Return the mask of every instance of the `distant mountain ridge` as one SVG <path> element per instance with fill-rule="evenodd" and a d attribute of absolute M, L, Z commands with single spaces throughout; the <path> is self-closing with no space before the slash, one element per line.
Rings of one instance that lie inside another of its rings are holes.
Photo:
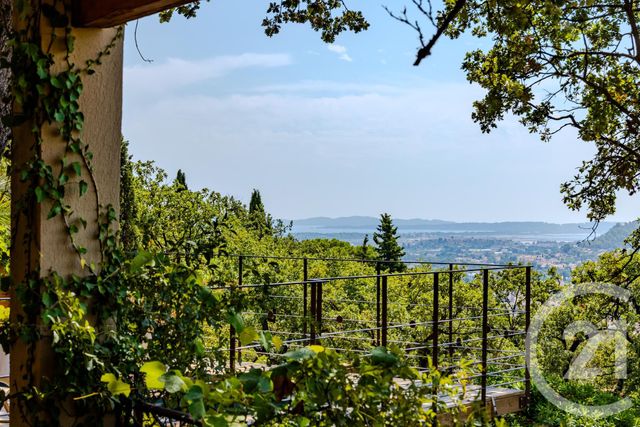
<path fill-rule="evenodd" d="M 571 234 L 588 233 L 592 225 L 586 222 L 582 223 L 565 223 L 561 224 L 538 221 L 473 222 L 457 222 L 441 220 L 431 220 L 415 218 L 413 219 L 394 219 L 394 223 L 401 233 L 406 232 L 424 231 L 439 232 L 479 232 L 505 234 Z M 379 222 L 378 218 L 365 216 L 333 217 L 317 217 L 293 220 L 293 232 L 308 232 L 316 230 L 320 232 L 340 229 L 349 230 L 374 230 Z M 613 222 L 602 222 L 598 228 L 598 235 L 602 235 L 617 224 Z"/>

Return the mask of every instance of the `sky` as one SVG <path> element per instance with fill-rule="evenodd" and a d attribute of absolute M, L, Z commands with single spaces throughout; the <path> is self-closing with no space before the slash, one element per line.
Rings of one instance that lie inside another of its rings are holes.
<path fill-rule="evenodd" d="M 397 218 L 418 218 L 460 221 L 514 221 L 585 222 L 586 213 L 569 211 L 562 202 L 559 185 L 573 176 L 581 162 L 593 156 L 593 146 L 578 140 L 570 130 L 546 144 L 527 132 L 513 117 L 508 117 L 492 134 L 483 134 L 471 118 L 472 102 L 482 97 L 482 89 L 468 83 L 460 66 L 466 51 L 481 47 L 483 42 L 468 36 L 455 41 L 443 40 L 420 67 L 412 67 L 418 40 L 412 30 L 391 19 L 377 1 L 353 0 L 350 7 L 363 10 L 372 27 L 364 33 L 341 35 L 332 46 L 321 42 L 319 35 L 306 26 L 290 24 L 272 39 L 265 36 L 261 25 L 268 1 L 217 0 L 203 4 L 196 19 L 187 20 L 177 15 L 169 24 L 160 24 L 156 15 L 138 21 L 137 42 L 145 61 L 136 49 L 133 22 L 126 27 L 125 46 L 123 134 L 130 142 L 130 150 L 135 160 L 153 160 L 172 177 L 182 168 L 190 188 L 208 188 L 247 202 L 253 188 L 259 189 L 268 211 L 277 218 L 294 219 L 321 216 L 378 215 L 385 211 Z M 630 221 L 640 213 L 640 199 L 621 195 L 613 221 Z M 389 0 L 387 6 L 399 8 L 403 2 Z"/>

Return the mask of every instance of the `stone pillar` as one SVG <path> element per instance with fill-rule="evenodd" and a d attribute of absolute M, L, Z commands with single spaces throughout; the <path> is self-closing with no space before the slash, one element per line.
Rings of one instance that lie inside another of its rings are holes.
<path fill-rule="evenodd" d="M 81 227 L 76 239 L 87 248 L 86 260 L 95 262 L 99 269 L 100 254 L 97 222 L 99 206 L 113 205 L 117 210 L 119 205 L 119 179 L 122 97 L 122 38 L 116 42 L 111 54 L 102 58 L 102 65 L 95 66 L 95 74 L 82 76 L 84 90 L 80 98 L 80 106 L 84 116 L 84 128 L 82 132 L 82 140 L 93 154 L 93 179 L 89 179 L 89 173 L 85 168 L 82 172 L 83 178 L 89 185 L 87 193 L 79 198 L 78 185 L 70 184 L 65 198 L 73 208 L 76 215 L 87 220 L 87 229 Z M 13 129 L 12 173 L 12 226 L 13 244 L 11 254 L 11 271 L 13 283 L 20 283 L 29 273 L 38 272 L 42 276 L 48 276 L 52 270 L 62 275 L 85 274 L 78 257 L 71 245 L 62 218 L 58 216 L 48 221 L 47 216 L 50 206 L 33 202 L 35 213 L 31 219 L 22 214 L 18 203 L 25 200 L 26 185 L 20 181 L 19 172 L 24 162 L 32 158 L 34 147 L 31 131 L 32 123 L 27 123 Z M 31 372 L 36 383 L 48 381 L 47 374 L 51 369 L 53 355 L 50 346 L 50 338 L 44 336 L 36 347 L 32 365 L 27 365 L 28 348 L 19 339 L 11 349 L 11 393 L 19 392 L 24 385 L 27 373 Z M 83 65 L 87 59 L 92 59 L 112 41 L 117 29 L 74 28 L 75 48 L 70 59 L 74 64 Z M 61 159 L 65 152 L 65 145 L 52 128 L 46 127 L 42 130 L 44 141 L 41 150 L 43 159 L 52 166 L 59 167 Z M 54 69 L 63 69 L 64 63 L 63 29 L 54 30 L 61 36 L 53 41 Z M 11 404 L 11 426 L 25 426 L 25 420 L 15 401 Z M 23 312 L 16 298 L 12 293 L 11 314 L 12 322 L 20 321 Z M 42 19 L 43 46 L 48 46 L 50 41 L 46 35 L 51 33 L 47 19 Z M 27 242 L 22 238 L 28 230 L 34 238 Z M 14 25 L 18 27 L 23 24 L 14 15 Z"/>

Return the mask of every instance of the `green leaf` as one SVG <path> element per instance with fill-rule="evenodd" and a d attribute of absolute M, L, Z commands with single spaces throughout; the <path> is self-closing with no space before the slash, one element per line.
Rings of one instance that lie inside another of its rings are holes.
<path fill-rule="evenodd" d="M 56 202 L 51 209 L 48 214 L 47 219 L 49 219 L 53 218 L 61 213 L 62 209 L 60 202 Z"/>
<path fill-rule="evenodd" d="M 273 347 L 272 336 L 270 332 L 260 331 L 259 334 L 259 341 L 262 347 L 268 352 L 270 352 L 272 347 Z"/>
<path fill-rule="evenodd" d="M 229 424 L 225 417 L 220 415 L 208 415 L 205 419 L 205 425 L 215 427 L 229 427 Z"/>
<path fill-rule="evenodd" d="M 390 365 L 394 364 L 398 362 L 397 356 L 392 353 L 388 352 L 388 350 L 384 347 L 377 347 L 372 350 L 371 354 L 372 362 L 380 364 Z"/>
<path fill-rule="evenodd" d="M 298 361 L 307 360 L 305 359 L 313 358 L 316 354 L 314 351 L 307 347 L 297 349 L 293 351 L 285 353 L 284 356 L 287 360 Z"/>
<path fill-rule="evenodd" d="M 73 162 L 71 165 L 72 168 L 76 175 L 79 176 L 81 175 L 81 166 L 80 162 Z"/>
<path fill-rule="evenodd" d="M 139 371 L 145 374 L 145 381 L 146 387 L 150 390 L 160 390 L 164 389 L 165 385 L 164 381 L 160 381 L 160 377 L 161 377 L 165 374 L 167 369 L 165 365 L 160 362 L 156 361 L 151 361 L 143 364 Z"/>
<path fill-rule="evenodd" d="M 106 373 L 101 376 L 101 382 L 108 383 L 115 381 L 116 381 L 116 377 L 114 374 L 110 373 Z"/>
<path fill-rule="evenodd" d="M 227 320 L 229 324 L 235 328 L 237 334 L 243 331 L 244 327 L 244 321 L 242 315 L 239 313 L 231 312 L 227 314 Z"/>
<path fill-rule="evenodd" d="M 201 387 L 197 385 L 193 385 L 189 390 L 184 396 L 184 398 L 190 401 L 194 401 L 196 400 L 203 399 L 204 396 L 203 391 Z"/>
<path fill-rule="evenodd" d="M 270 378 L 267 377 L 263 375 L 259 377 L 258 384 L 257 383 L 258 390 L 262 393 L 267 393 L 272 391 L 273 389 L 273 384 Z"/>
<path fill-rule="evenodd" d="M 37 203 L 41 203 L 45 198 L 45 194 L 44 190 L 40 187 L 39 186 L 34 189 Z"/>
<path fill-rule="evenodd" d="M 277 336 L 273 336 L 272 338 L 272 342 L 276 351 L 279 351 L 281 348 L 283 344 L 283 342 L 281 338 Z"/>
<path fill-rule="evenodd" d="M 240 342 L 243 346 L 247 345 L 258 339 L 259 337 L 255 327 L 251 326 L 247 327 L 245 327 L 238 335 Z"/>
<path fill-rule="evenodd" d="M 182 390 L 186 389 L 186 384 L 179 376 L 172 372 L 168 372 L 160 377 L 160 381 L 163 381 L 165 386 L 166 391 L 170 393 L 176 393 Z"/>
<path fill-rule="evenodd" d="M 205 351 L 204 343 L 200 337 L 197 337 L 194 341 L 195 351 L 196 349 L 196 354 L 200 356 L 204 355 Z"/>
<path fill-rule="evenodd" d="M 130 385 L 124 382 L 117 378 L 114 374 L 110 373 L 106 373 L 101 376 L 101 382 L 107 383 L 107 388 L 110 393 L 115 396 L 122 394 L 126 397 L 129 397 L 131 390 Z"/>
<path fill-rule="evenodd" d="M 134 273 L 139 272 L 144 266 L 153 263 L 154 257 L 150 252 L 144 251 L 140 251 L 134 258 L 131 262 L 129 268 L 129 272 Z"/>
<path fill-rule="evenodd" d="M 79 183 L 79 190 L 80 196 L 83 196 L 88 190 L 88 184 L 86 181 L 82 180 Z"/>
<path fill-rule="evenodd" d="M 50 307 L 53 303 L 53 299 L 50 293 L 45 291 L 42 295 L 42 303 L 43 303 L 45 307 Z"/>
<path fill-rule="evenodd" d="M 253 393 L 258 385 L 260 378 L 262 375 L 262 370 L 254 368 L 248 372 L 244 372 L 238 375 L 238 378 L 241 382 L 243 386 L 243 390 L 247 393 Z"/>
<path fill-rule="evenodd" d="M 199 399 L 194 401 L 190 404 L 189 405 L 188 409 L 191 416 L 196 420 L 202 419 L 206 413 L 204 403 L 202 398 Z"/>

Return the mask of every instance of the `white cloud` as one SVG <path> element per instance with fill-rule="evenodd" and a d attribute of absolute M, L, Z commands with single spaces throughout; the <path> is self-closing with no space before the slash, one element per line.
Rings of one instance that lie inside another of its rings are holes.
<path fill-rule="evenodd" d="M 147 64 L 125 67 L 124 71 L 125 93 L 131 94 L 168 92 L 172 90 L 213 79 L 221 78 L 236 70 L 251 68 L 269 68 L 286 66 L 292 64 L 292 58 L 287 54 L 266 54 L 247 53 L 238 55 L 221 56 L 199 60 L 189 60 L 170 58 L 165 62 L 157 64 Z"/>
<path fill-rule="evenodd" d="M 352 82 L 339 82 L 328 80 L 302 80 L 297 82 L 265 85 L 254 88 L 253 91 L 261 93 L 269 92 L 272 93 L 321 93 L 326 95 L 330 95 L 338 93 L 397 93 L 400 89 L 396 86 L 385 84 L 375 84 Z"/>
<path fill-rule="evenodd" d="M 340 59 L 348 62 L 352 62 L 353 60 L 349 55 L 347 52 L 347 48 L 344 46 L 337 44 L 329 44 L 327 47 L 329 51 L 333 52 L 337 54 L 338 54 Z"/>
<path fill-rule="evenodd" d="M 562 203 L 558 188 L 559 183 L 571 177 L 572 168 L 591 156 L 592 146 L 577 142 L 573 135 L 565 134 L 549 144 L 542 144 L 511 116 L 489 135 L 483 135 L 470 118 L 472 101 L 482 96 L 482 90 L 466 83 L 442 83 L 417 79 L 391 85 L 380 85 L 357 81 L 305 80 L 238 90 L 233 94 L 217 94 L 210 91 L 175 91 L 138 99 L 125 91 L 124 135 L 131 140 L 131 151 L 137 159 L 154 159 L 172 175 L 179 168 L 185 170 L 194 188 L 206 186 L 230 195 L 247 196 L 252 188 L 260 188 L 274 215 L 285 217 L 368 214 L 391 210 L 396 216 L 438 218 L 458 220 L 501 220 L 524 219 L 572 221 L 584 219 L 568 212 Z M 631 205 L 621 208 L 620 213 L 637 212 L 639 199 Z"/>

